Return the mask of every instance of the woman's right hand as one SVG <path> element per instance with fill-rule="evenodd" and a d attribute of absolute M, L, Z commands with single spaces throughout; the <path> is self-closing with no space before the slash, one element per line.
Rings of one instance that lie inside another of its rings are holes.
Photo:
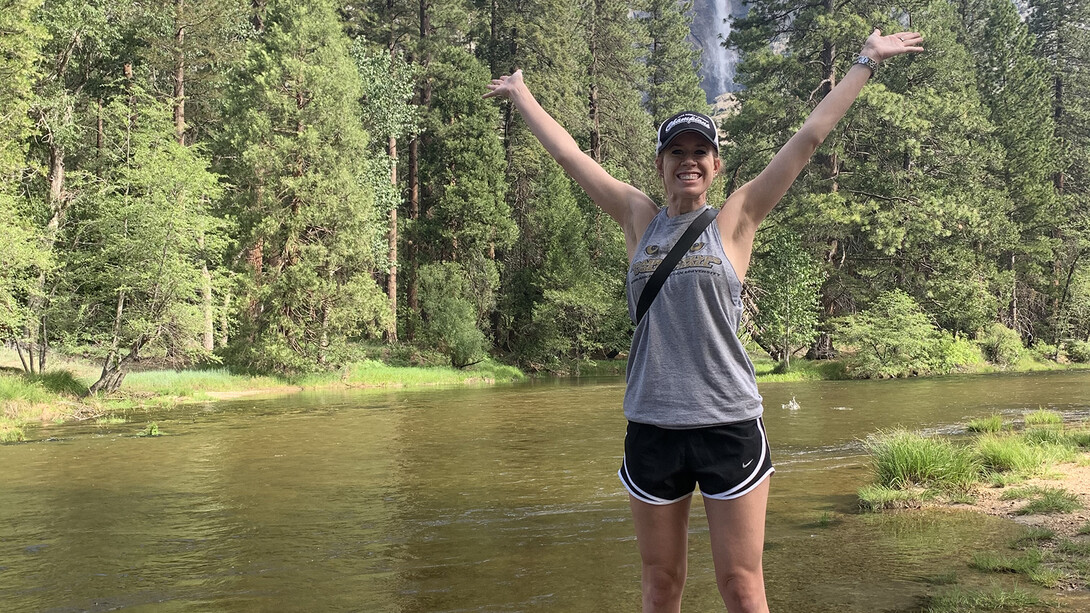
<path fill-rule="evenodd" d="M 524 86 L 522 71 L 519 68 L 510 75 L 501 76 L 497 79 L 492 80 L 488 86 L 489 92 L 483 95 L 483 98 L 500 97 L 509 97 L 515 90 Z"/>

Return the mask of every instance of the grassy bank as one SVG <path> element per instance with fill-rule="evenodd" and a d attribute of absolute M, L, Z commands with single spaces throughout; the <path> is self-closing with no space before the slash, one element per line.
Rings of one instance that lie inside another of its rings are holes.
<path fill-rule="evenodd" d="M 262 393 L 267 394 L 288 393 L 305 389 L 331 388 L 408 387 L 485 384 L 517 381 L 526 377 L 516 368 L 488 360 L 463 370 L 444 366 L 392 366 L 376 360 L 362 360 L 350 364 L 339 371 L 298 377 L 258 376 L 234 373 L 225 368 L 180 370 L 164 369 L 135 371 L 128 374 L 121 389 L 108 397 L 81 398 L 89 385 L 97 379 L 100 367 L 88 360 L 62 356 L 51 357 L 51 367 L 44 375 L 26 375 L 21 372 L 19 358 L 13 350 L 3 349 L 0 353 L 0 443 L 24 440 L 28 426 L 34 423 L 94 419 L 140 407 L 167 406 L 181 402 L 214 400 Z"/>
<path fill-rule="evenodd" d="M 1029 582 L 1049 589 L 1090 590 L 1090 524 L 1078 518 L 1089 500 L 1085 481 L 1090 478 L 1090 423 L 1065 423 L 1059 413 L 1041 410 L 1025 413 L 1020 420 L 1005 421 L 1000 415 L 971 421 L 967 427 L 968 436 L 959 441 L 900 430 L 881 433 L 864 442 L 872 460 L 873 482 L 858 491 L 861 508 L 868 511 L 948 505 L 967 505 L 981 512 L 1024 519 L 1025 529 L 1002 550 L 977 553 L 967 566 L 985 574 L 1021 575 Z M 971 592 L 952 588 L 936 595 L 928 611 L 936 613 L 991 611 L 1042 610 L 1050 605 L 1024 590 Z"/>

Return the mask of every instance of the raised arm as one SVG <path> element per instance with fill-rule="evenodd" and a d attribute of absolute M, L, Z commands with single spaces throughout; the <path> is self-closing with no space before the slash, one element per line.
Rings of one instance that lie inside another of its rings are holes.
<path fill-rule="evenodd" d="M 514 104 L 532 132 L 550 154 L 562 167 L 588 194 L 599 207 L 621 225 L 624 230 L 630 259 L 643 232 L 658 208 L 650 198 L 636 188 L 613 177 L 588 155 L 582 151 L 569 133 L 541 107 L 524 82 L 521 70 L 516 70 L 513 74 L 493 80 L 488 87 L 490 91 L 484 97 L 506 97 Z"/>
<path fill-rule="evenodd" d="M 720 230 L 724 237 L 728 253 L 737 268 L 741 265 L 739 276 L 743 276 L 749 261 L 749 253 L 757 227 L 784 195 L 818 148 L 850 107 L 871 75 L 871 69 L 861 64 L 853 64 L 851 69 L 811 113 L 798 132 L 793 135 L 762 172 L 754 179 L 740 188 L 729 197 L 719 218 Z M 884 36 L 876 28 L 865 42 L 860 54 L 878 62 L 900 54 L 923 51 L 921 33 L 907 32 Z"/>

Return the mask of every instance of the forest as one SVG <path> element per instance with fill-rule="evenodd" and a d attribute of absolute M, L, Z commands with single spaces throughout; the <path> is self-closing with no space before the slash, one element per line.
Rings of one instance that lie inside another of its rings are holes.
<path fill-rule="evenodd" d="M 871 29 L 923 31 L 927 53 L 887 61 L 760 231 L 753 268 L 745 285 L 746 336 L 776 360 L 873 353 L 886 363 L 907 344 L 878 347 L 884 339 L 910 339 L 920 347 L 891 375 L 949 371 L 969 345 L 997 362 L 1010 345 L 1054 360 L 1090 360 L 1090 0 L 818 1 L 752 0 L 723 43 L 739 52 L 738 90 L 710 105 L 696 74 L 701 52 L 688 40 L 692 2 L 673 0 L 345 0 L 173 0 L 164 4 L 129 0 L 0 0 L 0 336 L 17 349 L 24 371 L 43 372 L 53 351 L 92 354 L 104 366 L 91 391 L 116 389 L 132 364 L 149 355 L 252 372 L 298 373 L 334 369 L 375 349 L 466 367 L 488 356 L 533 371 L 557 371 L 626 352 L 632 329 L 624 298 L 625 252 L 622 234 L 545 153 L 509 105 L 481 98 L 490 79 L 519 68 L 542 103 L 611 174 L 662 200 L 653 161 L 656 123 L 684 108 L 710 112 L 721 122 L 723 173 L 711 197 L 713 204 L 756 175 L 848 68 Z"/>

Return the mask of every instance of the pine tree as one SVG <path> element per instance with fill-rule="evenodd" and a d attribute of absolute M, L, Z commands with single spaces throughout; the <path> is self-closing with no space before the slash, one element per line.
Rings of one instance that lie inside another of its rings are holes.
<path fill-rule="evenodd" d="M 646 107 L 656 126 L 672 115 L 682 110 L 707 111 L 706 97 L 700 86 L 699 69 L 700 53 L 687 38 L 692 20 L 691 12 L 693 4 L 691 0 L 650 0 L 646 13 L 641 19 L 648 33 L 650 43 L 646 60 L 649 70 Z"/>
<path fill-rule="evenodd" d="M 348 336 L 373 336 L 387 327 L 388 309 L 380 287 L 375 283 L 376 265 L 386 232 L 384 212 L 377 210 L 367 176 L 387 172 L 386 164 L 376 163 L 368 153 L 368 136 L 360 121 L 360 83 L 347 38 L 329 2 L 304 3 L 274 2 L 262 16 L 263 32 L 253 41 L 229 97 L 229 121 L 221 143 L 225 174 L 234 178 L 239 189 L 235 209 L 242 226 L 242 245 L 248 261 L 250 283 L 244 289 L 240 329 L 231 353 L 236 361 L 254 368 L 300 371 L 324 367 L 344 359 L 342 350 Z"/>

